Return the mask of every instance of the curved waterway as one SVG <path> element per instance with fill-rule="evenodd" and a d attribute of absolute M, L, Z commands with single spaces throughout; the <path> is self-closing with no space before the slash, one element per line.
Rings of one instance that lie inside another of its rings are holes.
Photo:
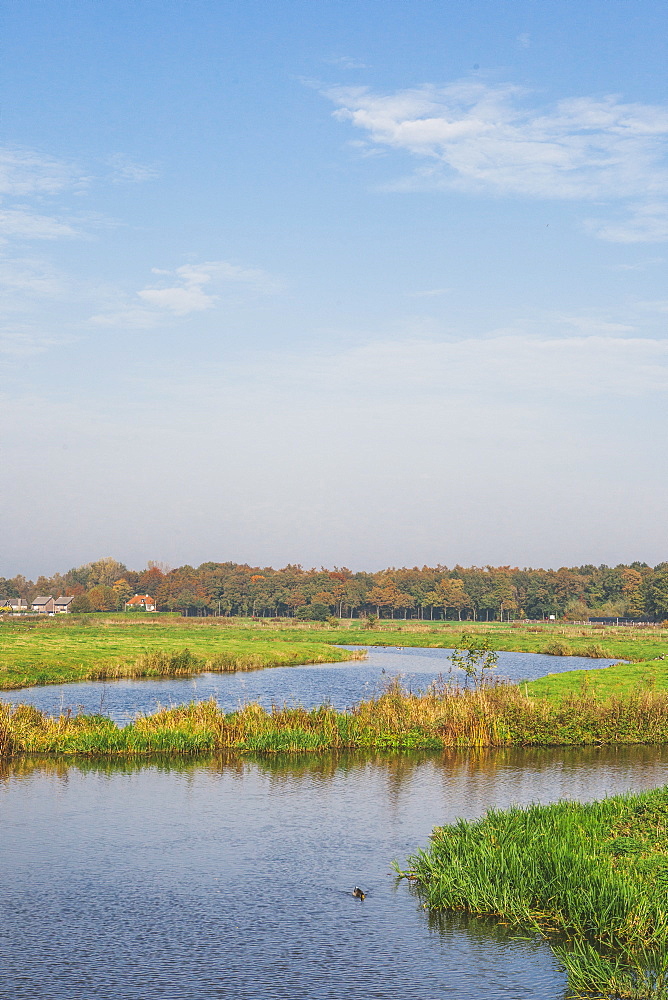
<path fill-rule="evenodd" d="M 586 799 L 668 783 L 668 747 L 622 747 L 335 755 L 124 763 L 26 759 L 0 763 L 0 836 L 3 876 L 0 882 L 0 996 L 5 1000 L 321 1000 L 522 1000 L 564 1000 L 565 976 L 544 942 L 514 938 L 505 928 L 479 920 L 431 919 L 410 886 L 391 877 L 390 861 L 402 861 L 427 839 L 434 825 L 482 814 L 486 808 L 568 797 Z M 351 896 L 356 883 L 368 892 L 364 902 Z"/>
<path fill-rule="evenodd" d="M 362 699 L 377 695 L 392 678 L 399 677 L 404 685 L 414 691 L 423 690 L 439 677 L 462 680 L 463 672 L 452 669 L 448 649 L 369 647 L 367 660 L 341 663 L 270 668 L 251 672 L 199 674 L 191 677 L 90 682 L 39 687 L 0 693 L 0 700 L 13 703 L 30 703 L 49 713 L 57 713 L 67 709 L 108 715 L 120 724 L 128 723 L 138 712 L 149 714 L 163 707 L 214 697 L 225 711 L 233 711 L 246 702 L 256 702 L 269 709 L 273 705 L 302 705 L 309 708 L 329 701 L 337 709 L 348 708 Z M 512 652 L 499 652 L 498 666 L 490 675 L 515 681 L 530 680 L 551 673 L 575 670 L 601 668 L 618 661 Z"/>

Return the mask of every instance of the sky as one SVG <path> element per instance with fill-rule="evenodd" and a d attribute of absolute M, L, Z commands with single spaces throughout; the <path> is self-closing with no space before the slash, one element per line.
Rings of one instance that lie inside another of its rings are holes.
<path fill-rule="evenodd" d="M 0 499 L 3 514 L 0 576 L 49 574 L 108 555 L 139 569 L 150 559 L 174 566 L 211 560 L 367 569 L 428 564 L 557 566 L 665 560 L 668 517 L 668 315 L 667 8 L 663 0 L 234 0 L 5 0 L 0 17 Z"/>

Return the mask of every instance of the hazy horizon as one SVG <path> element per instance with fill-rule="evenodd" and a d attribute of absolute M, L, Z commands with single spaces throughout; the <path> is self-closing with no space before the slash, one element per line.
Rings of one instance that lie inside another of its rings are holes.
<path fill-rule="evenodd" d="M 0 401 L 2 416 L 2 576 L 51 574 L 110 555 L 136 569 L 153 559 L 176 566 L 207 561 L 376 569 L 418 565 L 571 566 L 664 561 L 668 503 L 667 434 L 668 103 L 662 89 L 668 11 L 661 0 L 569 0 L 558 5 L 469 0 L 440 5 L 413 0 L 200 2 L 22 0 L 6 5 L 3 15 L 3 137 L 0 146 Z"/>

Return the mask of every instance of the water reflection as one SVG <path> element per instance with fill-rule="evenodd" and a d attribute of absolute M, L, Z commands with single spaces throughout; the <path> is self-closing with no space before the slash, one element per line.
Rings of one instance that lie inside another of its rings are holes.
<path fill-rule="evenodd" d="M 434 826 L 493 807 L 570 797 L 587 799 L 668 782 L 668 747 L 620 747 L 301 755 L 256 758 L 215 755 L 205 759 L 159 758 L 150 761 L 23 759 L 3 763 L 0 772 L 0 833 L 6 877 L 0 889 L 0 996 L 20 1000 L 119 1000 L 201 1000 L 214 998 L 415 998 L 419 1000 L 528 997 L 551 1000 L 564 996 L 564 978 L 546 944 L 515 939 L 494 923 L 428 916 L 407 883 L 394 881 L 390 866 L 426 843 Z M 356 883 L 369 893 L 363 903 L 351 896 Z"/>

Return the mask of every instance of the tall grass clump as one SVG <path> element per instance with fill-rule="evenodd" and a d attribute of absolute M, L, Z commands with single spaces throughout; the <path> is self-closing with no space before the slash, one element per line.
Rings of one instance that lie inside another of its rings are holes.
<path fill-rule="evenodd" d="M 475 822 L 462 821 L 434 830 L 430 847 L 409 859 L 408 870 L 400 873 L 413 879 L 429 908 L 497 918 L 514 927 L 539 933 L 552 942 L 567 971 L 570 988 L 578 992 L 596 990 L 608 996 L 665 998 L 668 994 L 668 787 L 646 793 L 621 796 L 586 804 L 567 802 L 501 811 L 492 810 Z"/>
<path fill-rule="evenodd" d="M 545 645 L 541 651 L 544 654 L 558 656 L 568 656 L 573 655 L 573 648 L 566 642 L 559 639 L 554 639 Z"/>

